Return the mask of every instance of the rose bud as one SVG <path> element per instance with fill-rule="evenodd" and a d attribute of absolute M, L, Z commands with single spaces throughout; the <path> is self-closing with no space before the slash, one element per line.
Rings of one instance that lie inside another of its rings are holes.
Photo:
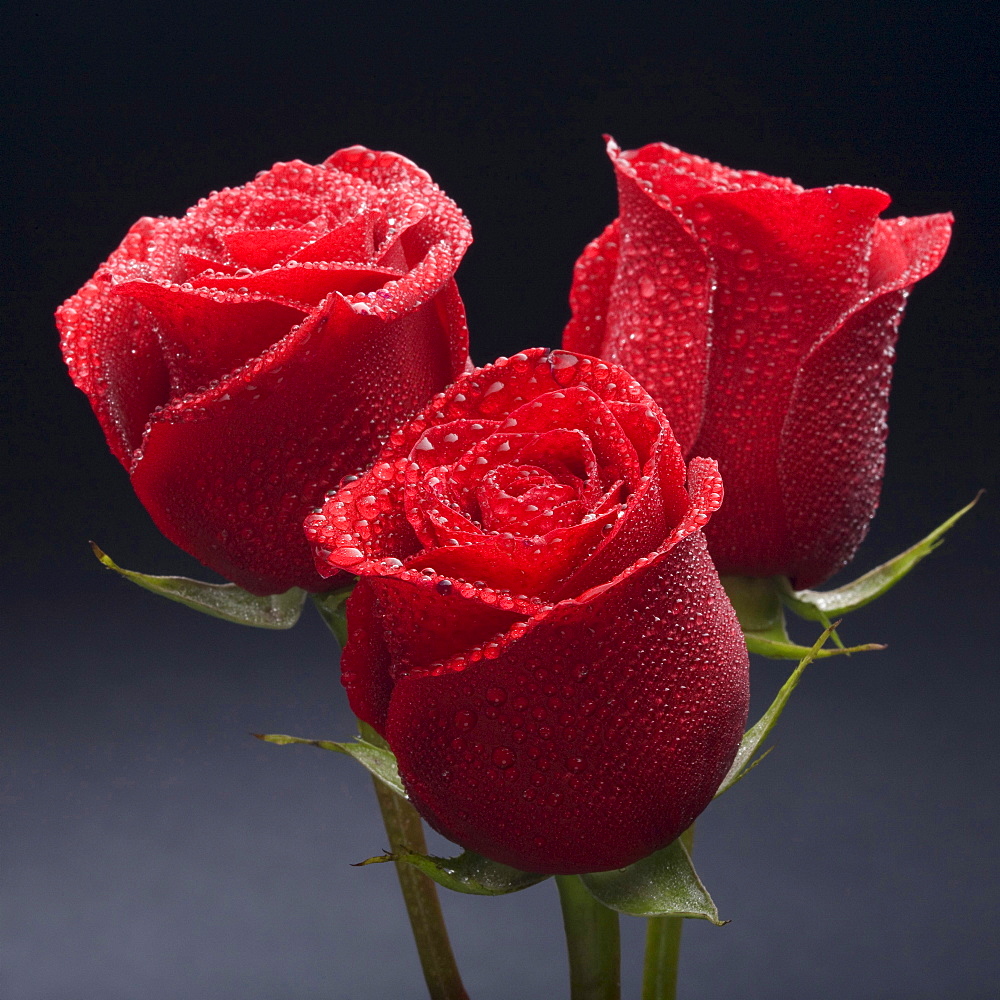
<path fill-rule="evenodd" d="M 141 218 L 91 280 L 56 312 L 64 354 L 75 384 L 87 394 L 112 450 L 128 471 L 136 493 L 164 534 L 207 566 L 255 594 L 279 593 L 295 586 L 318 591 L 338 582 L 318 576 L 301 528 L 302 519 L 342 477 L 367 467 L 394 425 L 412 415 L 468 366 L 466 316 L 452 276 L 472 238 L 466 218 L 421 169 L 399 155 L 354 147 L 336 152 L 324 164 L 280 163 L 242 187 L 215 192 L 178 218 Z"/>
<path fill-rule="evenodd" d="M 849 561 L 863 538 L 877 506 L 884 463 L 887 403 L 897 330 L 910 287 L 937 267 L 949 243 L 951 215 L 880 220 L 891 199 L 880 190 L 844 185 L 806 190 L 783 178 L 730 169 L 659 143 L 624 153 L 609 140 L 619 193 L 619 218 L 586 248 L 576 267 L 571 297 L 573 316 L 564 334 L 564 346 L 621 364 L 637 377 L 663 408 L 685 453 L 716 457 L 726 485 L 727 503 L 705 532 L 720 574 L 789 577 L 799 589 L 822 582 Z"/>
<path fill-rule="evenodd" d="M 461 846 L 525 871 L 578 874 L 628 865 L 673 841 L 708 804 L 734 758 L 747 713 L 747 657 L 738 623 L 711 563 L 701 529 L 722 501 L 722 486 L 714 461 L 695 458 L 688 469 L 660 408 L 623 369 L 584 356 L 534 349 L 465 375 L 393 437 L 370 471 L 332 495 L 306 525 L 322 574 L 347 570 L 362 577 L 347 604 L 349 640 L 342 658 L 343 679 L 354 712 L 387 739 L 412 802 L 434 827 Z"/>

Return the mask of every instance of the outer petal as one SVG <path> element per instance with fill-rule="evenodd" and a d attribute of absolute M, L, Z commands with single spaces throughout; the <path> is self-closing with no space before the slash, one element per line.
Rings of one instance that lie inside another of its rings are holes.
<path fill-rule="evenodd" d="M 613 585 L 563 603 L 533 619 L 522 634 L 508 636 L 485 658 L 458 672 L 399 680 L 392 693 L 386 732 L 410 795 L 433 826 L 466 847 L 527 871 L 573 873 L 626 866 L 673 840 L 709 802 L 729 765 L 741 738 L 747 704 L 747 658 L 738 624 L 718 581 L 701 535 L 696 534 Z"/>
<path fill-rule="evenodd" d="M 341 656 L 341 678 L 354 713 L 384 736 L 390 697 L 396 680 L 404 676 L 420 676 L 441 669 L 443 661 L 454 657 L 464 642 L 466 652 L 482 658 L 482 645 L 508 631 L 514 623 L 525 621 L 544 607 L 540 602 L 513 602 L 481 590 L 476 593 L 441 576 L 405 572 L 394 578 L 361 577 L 346 604 L 350 639 Z M 390 622 L 398 626 L 395 630 L 386 628 Z"/>
<path fill-rule="evenodd" d="M 163 534 L 218 572 L 255 593 L 281 592 L 294 585 L 317 591 L 333 585 L 317 576 L 301 522 L 331 484 L 367 465 L 396 422 L 411 416 L 437 388 L 454 378 L 450 345 L 465 332 L 443 327 L 438 306 L 432 302 L 391 322 L 357 314 L 341 296 L 333 295 L 325 311 L 316 314 L 276 348 L 206 393 L 189 396 L 154 414 L 132 472 L 134 488 Z"/>
<path fill-rule="evenodd" d="M 348 600 L 349 641 L 341 656 L 342 679 L 354 712 L 385 736 L 386 713 L 393 685 L 406 677 L 420 677 L 442 668 L 443 662 L 506 633 L 515 623 L 525 621 L 526 615 L 482 602 L 480 594 L 470 600 L 454 583 L 437 590 L 442 578 L 424 579 L 389 577 L 363 577 Z"/>
<path fill-rule="evenodd" d="M 87 395 L 114 455 L 129 469 L 133 451 L 138 447 L 150 413 L 170 398 L 170 375 L 149 313 L 136 303 L 118 296 L 113 292 L 112 279 L 116 263 L 122 259 L 144 260 L 151 235 L 157 226 L 157 220 L 145 218 L 134 223 L 119 247 L 91 280 L 56 311 L 56 323 L 61 335 L 61 347 L 75 385 Z"/>
<path fill-rule="evenodd" d="M 789 541 L 781 571 L 794 574 L 794 585 L 801 590 L 823 581 L 847 563 L 862 540 L 877 506 L 883 470 L 887 429 L 886 416 L 896 336 L 909 288 L 937 267 L 948 245 L 951 217 L 940 215 L 879 223 L 886 232 L 878 272 L 885 280 L 876 284 L 867 304 L 850 315 L 809 354 L 798 375 L 781 436 L 779 474 Z M 711 528 L 713 546 L 720 542 L 718 558 L 726 562 L 723 546 L 729 527 L 724 510 Z"/>
<path fill-rule="evenodd" d="M 680 205 L 694 200 L 704 193 L 760 189 L 765 190 L 781 190 L 799 194 L 803 189 L 789 179 L 773 176 L 756 171 L 734 169 L 662 143 L 652 143 L 633 151 L 626 151 L 620 154 L 621 159 L 627 161 L 639 175 L 650 182 L 658 195 L 665 194 L 664 205 Z"/>
<path fill-rule="evenodd" d="M 789 532 L 779 479 L 780 437 L 800 366 L 810 350 L 840 323 L 842 316 L 867 298 L 867 273 L 876 215 L 888 202 L 887 196 L 872 189 L 844 187 L 793 193 L 757 190 L 702 197 L 699 202 L 707 216 L 698 228 L 711 245 L 718 276 L 713 352 L 705 420 L 694 451 L 718 458 L 730 501 L 723 511 L 707 534 L 721 573 L 750 572 L 758 576 L 788 571 Z M 732 548 L 714 547 L 723 534 L 732 541 Z"/>
<path fill-rule="evenodd" d="M 376 596 L 367 579 L 363 578 L 358 581 L 345 606 L 348 618 L 348 643 L 341 653 L 341 681 L 347 691 L 351 709 L 357 717 L 383 734 L 389 702 L 394 684 L 391 673 L 391 657 L 385 641 L 382 617 L 376 601 Z"/>
<path fill-rule="evenodd" d="M 134 309 L 136 325 L 149 329 L 159 341 L 170 373 L 171 399 L 197 391 L 243 367 L 247 360 L 257 357 L 288 334 L 310 311 L 308 306 L 285 302 L 231 298 L 214 298 L 209 291 L 182 291 L 177 285 L 165 282 L 128 281 L 114 285 L 114 294 L 137 302 L 141 308 Z M 130 339 L 135 336 L 116 326 L 108 329 L 109 337 L 125 335 Z M 106 314 L 97 318 L 103 325 L 115 319 Z"/>
<path fill-rule="evenodd" d="M 577 298 L 596 307 L 592 315 L 602 312 L 597 295 L 607 287 L 603 338 L 598 354 L 634 373 L 662 407 L 683 450 L 690 449 L 701 425 L 707 380 L 711 327 L 709 299 L 714 282 L 709 260 L 690 225 L 674 212 L 668 200 L 658 199 L 651 183 L 637 175 L 629 159 L 609 140 L 608 153 L 615 165 L 620 207 L 617 265 L 613 282 L 606 286 L 606 273 Z M 575 328 L 598 325 L 580 316 L 570 325 Z"/>
<path fill-rule="evenodd" d="M 572 316 L 563 333 L 563 347 L 567 350 L 594 356 L 602 356 L 606 339 L 608 303 L 619 260 L 619 222 L 616 218 L 597 238 L 587 245 L 574 267 L 573 281 L 569 296 Z"/>

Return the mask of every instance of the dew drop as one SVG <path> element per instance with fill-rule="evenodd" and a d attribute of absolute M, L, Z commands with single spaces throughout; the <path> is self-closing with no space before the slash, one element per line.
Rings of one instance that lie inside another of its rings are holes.
<path fill-rule="evenodd" d="M 472 728 L 476 724 L 477 718 L 476 714 L 470 710 L 459 710 L 454 717 L 454 723 L 456 728 L 462 731 L 466 731 Z"/>
<path fill-rule="evenodd" d="M 576 356 L 563 351 L 555 351 L 550 355 L 549 362 L 552 368 L 558 370 L 564 369 L 578 364 L 580 359 Z"/>

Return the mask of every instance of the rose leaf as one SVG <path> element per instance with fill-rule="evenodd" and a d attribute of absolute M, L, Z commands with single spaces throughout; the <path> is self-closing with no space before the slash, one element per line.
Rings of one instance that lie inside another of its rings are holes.
<path fill-rule="evenodd" d="M 943 537 L 954 524 L 974 507 L 982 495 L 982 490 L 971 502 L 946 520 L 919 542 L 890 560 L 849 583 L 830 591 L 792 591 L 786 581 L 782 599 L 787 606 L 802 618 L 826 623 L 828 615 L 847 613 L 868 604 L 889 590 L 912 570 L 918 563 L 943 542 Z"/>
<path fill-rule="evenodd" d="M 694 868 L 687 848 L 679 838 L 666 847 L 623 869 L 587 874 L 580 877 L 588 891 L 602 904 L 618 912 L 640 917 L 669 916 L 704 919 L 720 926 L 726 922 L 719 919 L 717 908 Z"/>
<path fill-rule="evenodd" d="M 363 739 L 346 743 L 295 737 L 281 734 L 255 734 L 254 736 L 262 741 L 278 745 L 298 744 L 309 745 L 347 755 L 356 760 L 385 785 L 403 798 L 407 798 L 396 764 L 395 756 L 386 748 L 377 746 Z"/>
<path fill-rule="evenodd" d="M 492 896 L 507 894 L 524 890 L 552 876 L 524 872 L 468 851 L 454 858 L 442 858 L 404 851 L 396 854 L 388 853 L 359 862 L 359 866 L 368 864 L 395 861 L 413 866 L 445 888 L 468 894 Z"/>
<path fill-rule="evenodd" d="M 295 587 L 281 594 L 260 596 L 252 594 L 234 584 L 213 584 L 177 576 L 153 576 L 121 568 L 95 544 L 91 542 L 93 551 L 102 564 L 140 587 L 208 615 L 238 624 L 267 629 L 289 629 L 298 621 L 306 595 L 305 591 Z"/>

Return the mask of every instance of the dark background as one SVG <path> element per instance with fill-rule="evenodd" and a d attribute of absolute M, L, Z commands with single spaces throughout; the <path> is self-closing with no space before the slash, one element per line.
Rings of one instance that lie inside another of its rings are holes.
<path fill-rule="evenodd" d="M 659 139 L 731 165 L 791 176 L 808 187 L 846 181 L 883 187 L 895 197 L 890 214 L 956 213 L 954 245 L 940 270 L 917 286 L 904 322 L 892 401 L 890 449 L 882 508 L 853 568 L 866 569 L 916 540 L 996 478 L 995 73 L 990 6 L 964 2 L 828 4 L 540 4 L 472 5 L 461 13 L 441 4 L 131 5 L 36 9 L 21 4 L 7 16 L 4 93 L 14 112 L 4 147 L 9 166 L 3 334 L 3 397 L 12 417 L 4 488 L 5 594 L 0 995 L 4 1000 L 269 1000 L 419 998 L 423 993 L 389 867 L 347 867 L 385 847 L 365 774 L 348 760 L 307 748 L 262 746 L 246 734 L 254 729 L 346 739 L 352 724 L 337 678 L 334 645 L 311 613 L 290 633 L 255 632 L 205 618 L 130 587 L 95 564 L 85 542 L 93 537 L 125 566 L 207 576 L 154 531 L 60 361 L 51 310 L 88 278 L 138 215 L 179 214 L 212 188 L 243 183 L 278 159 L 323 160 L 333 149 L 354 143 L 400 151 L 425 167 L 471 218 L 477 240 L 459 273 L 477 362 L 560 339 L 573 260 L 615 213 L 614 185 L 600 135 L 610 131 L 626 149 Z M 976 1000 L 995 996 L 996 867 L 996 492 L 902 586 L 843 627 L 848 639 L 889 641 L 888 652 L 813 666 L 779 726 L 776 753 L 699 822 L 697 863 L 729 926 L 687 925 L 682 995 L 770 1000 Z M 550 883 L 499 901 L 449 895 L 445 902 L 473 1000 L 563 997 L 565 969 L 554 888 Z M 625 989 L 636 996 L 642 922 L 625 919 Z M 789 667 L 754 663 L 755 703 L 764 706 Z"/>

